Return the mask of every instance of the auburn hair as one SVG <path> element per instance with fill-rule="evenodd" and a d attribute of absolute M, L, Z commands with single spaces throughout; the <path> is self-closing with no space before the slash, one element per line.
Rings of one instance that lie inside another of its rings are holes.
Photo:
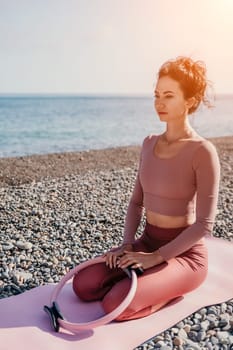
<path fill-rule="evenodd" d="M 166 61 L 160 68 L 158 74 L 158 78 L 168 76 L 177 81 L 180 85 L 181 90 L 183 91 L 184 97 L 186 99 L 194 97 L 196 102 L 194 104 L 189 110 L 189 114 L 195 112 L 199 106 L 201 102 L 209 108 L 213 107 L 208 99 L 206 95 L 206 91 L 208 86 L 212 86 L 211 81 L 207 80 L 206 73 L 206 64 L 202 61 L 194 61 L 188 57 L 180 56 L 175 59 Z"/>

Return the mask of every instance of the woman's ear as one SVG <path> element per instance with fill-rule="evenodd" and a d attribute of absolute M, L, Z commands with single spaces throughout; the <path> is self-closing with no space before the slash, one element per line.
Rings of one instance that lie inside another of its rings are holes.
<path fill-rule="evenodd" d="M 192 98 L 188 98 L 186 101 L 186 105 L 188 109 L 188 110 L 196 104 L 196 102 L 197 102 L 195 97 L 190 97 Z"/>

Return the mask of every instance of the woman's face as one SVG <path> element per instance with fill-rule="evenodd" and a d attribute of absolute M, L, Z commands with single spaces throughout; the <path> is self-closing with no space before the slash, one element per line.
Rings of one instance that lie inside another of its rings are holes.
<path fill-rule="evenodd" d="M 183 91 L 182 91 L 178 82 L 168 76 L 165 76 L 158 79 L 157 84 L 155 90 L 155 99 L 154 103 L 155 109 L 161 121 L 167 121 L 165 122 L 174 121 L 181 118 L 184 119 L 188 113 L 189 105 L 188 101 L 184 97 Z"/>

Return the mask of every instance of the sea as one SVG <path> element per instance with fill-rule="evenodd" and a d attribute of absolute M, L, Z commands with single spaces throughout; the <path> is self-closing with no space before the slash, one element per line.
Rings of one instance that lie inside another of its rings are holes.
<path fill-rule="evenodd" d="M 22 95 L 12 94 L 10 95 L 0 95 L 0 157 L 16 157 L 39 154 L 57 153 L 109 148 L 121 146 L 140 145 L 145 137 L 152 133 L 160 133 L 164 131 L 166 126 L 164 122 L 160 122 L 154 108 L 153 96 L 115 96 L 103 95 L 99 96 L 93 95 Z M 216 95 L 213 108 L 209 109 L 203 106 L 194 114 L 190 116 L 190 123 L 199 134 L 205 137 L 233 136 L 233 94 Z"/>

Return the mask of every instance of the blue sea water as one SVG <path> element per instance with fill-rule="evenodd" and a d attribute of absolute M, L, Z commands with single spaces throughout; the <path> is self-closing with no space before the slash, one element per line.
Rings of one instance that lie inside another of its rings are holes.
<path fill-rule="evenodd" d="M 165 124 L 160 122 L 154 110 L 152 96 L 92 96 L 58 95 L 0 95 L 0 157 L 11 157 L 38 154 L 57 153 L 71 151 L 77 151 L 131 145 L 139 145 L 145 136 L 151 133 L 162 133 L 165 129 Z M 233 112 L 233 95 L 222 95 L 217 97 L 214 109 L 200 108 L 199 112 L 189 118 L 193 126 L 203 137 L 233 136 L 233 130 L 232 116 Z"/>

